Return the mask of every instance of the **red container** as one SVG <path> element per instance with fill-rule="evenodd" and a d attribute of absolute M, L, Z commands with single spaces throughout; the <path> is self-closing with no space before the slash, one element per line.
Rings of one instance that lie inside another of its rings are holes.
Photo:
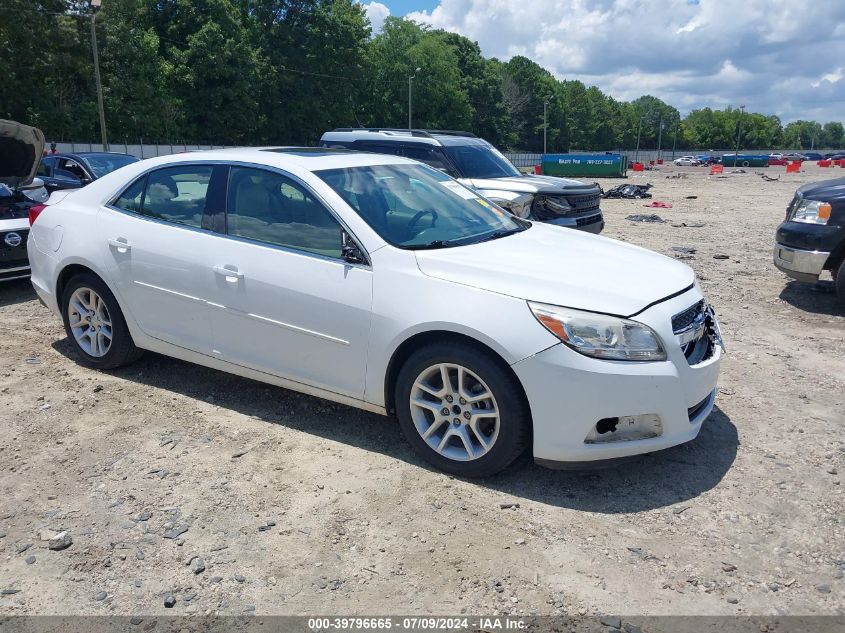
<path fill-rule="evenodd" d="M 664 159 L 658 159 L 657 164 L 659 165 L 663 165 L 664 163 Z"/>
<path fill-rule="evenodd" d="M 786 165 L 786 173 L 799 173 L 801 166 L 801 161 L 794 161 Z"/>
<path fill-rule="evenodd" d="M 721 174 L 724 172 L 724 165 L 720 164 L 713 164 L 715 165 L 711 165 L 710 174 L 710 175 L 714 175 Z"/>
<path fill-rule="evenodd" d="M 654 160 L 650 160 L 649 162 L 649 166 L 653 166 L 655 165 L 655 161 Z"/>
<path fill-rule="evenodd" d="M 642 163 L 636 162 L 632 164 L 632 170 L 636 172 L 639 172 L 644 171 L 644 164 Z"/>
<path fill-rule="evenodd" d="M 824 167 L 826 168 L 831 167 L 831 160 L 827 159 L 823 159 L 825 160 L 821 160 L 817 161 L 817 165 L 820 167 Z"/>

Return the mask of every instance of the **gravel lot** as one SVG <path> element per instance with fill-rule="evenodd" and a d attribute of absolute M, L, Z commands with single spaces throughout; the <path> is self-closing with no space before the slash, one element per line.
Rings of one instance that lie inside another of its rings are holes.
<path fill-rule="evenodd" d="M 541 469 L 525 456 L 504 474 L 485 481 L 462 481 L 431 470 L 411 453 L 392 420 L 151 354 L 123 370 L 101 374 L 78 365 L 58 320 L 36 301 L 27 281 L 0 285 L 0 615 L 25 614 L 335 613 L 692 614 L 845 614 L 845 435 L 845 311 L 828 290 L 791 283 L 770 263 L 774 230 L 798 184 L 845 173 L 808 166 L 803 173 L 785 175 L 781 166 L 767 171 L 781 180 L 767 183 L 752 169 L 720 179 L 706 176 L 706 168 L 665 168 L 628 181 L 654 184 L 654 199 L 673 203 L 673 209 L 645 209 L 641 200 L 606 200 L 607 235 L 678 257 L 675 246 L 696 248 L 689 262 L 720 316 L 729 352 L 723 362 L 717 406 L 696 441 L 607 470 L 574 473 Z M 45 538 L 66 530 L 73 539 L 70 547 L 53 551 Z M 626 215 L 656 212 L 666 224 L 634 223 Z"/>

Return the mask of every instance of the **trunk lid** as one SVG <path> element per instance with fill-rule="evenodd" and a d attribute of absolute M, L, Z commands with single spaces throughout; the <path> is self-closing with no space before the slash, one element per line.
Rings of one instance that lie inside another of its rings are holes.
<path fill-rule="evenodd" d="M 4 184 L 13 190 L 32 181 L 43 153 L 45 140 L 43 134 L 39 129 L 16 122 L 0 119 L 0 183 Z"/>

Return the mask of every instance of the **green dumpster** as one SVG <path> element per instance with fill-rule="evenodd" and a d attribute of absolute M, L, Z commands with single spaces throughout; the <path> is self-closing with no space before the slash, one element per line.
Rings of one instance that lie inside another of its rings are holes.
<path fill-rule="evenodd" d="M 733 167 L 769 167 L 769 159 L 768 155 L 762 155 L 742 154 L 736 155 L 732 153 L 730 154 L 722 155 L 721 161 L 724 166 Z"/>
<path fill-rule="evenodd" d="M 541 161 L 543 175 L 574 177 L 625 177 L 628 166 L 627 156 L 616 154 L 543 154 Z"/>

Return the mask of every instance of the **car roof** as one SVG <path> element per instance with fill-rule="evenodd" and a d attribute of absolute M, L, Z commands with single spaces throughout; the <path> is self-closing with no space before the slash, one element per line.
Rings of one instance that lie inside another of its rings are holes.
<path fill-rule="evenodd" d="M 82 158 L 100 156 L 108 157 L 109 156 L 129 156 L 136 158 L 134 155 L 121 152 L 98 152 L 91 151 L 87 152 L 61 152 L 59 153 L 46 155 L 44 158 L 50 158 L 73 157 Z"/>
<path fill-rule="evenodd" d="M 156 163 L 163 165 L 181 162 L 215 161 L 251 163 L 276 167 L 290 171 L 299 169 L 312 172 L 330 169 L 387 164 L 416 164 L 415 161 L 396 156 L 329 148 L 313 147 L 246 147 L 196 151 L 158 157 L 145 160 L 147 164 Z"/>
<path fill-rule="evenodd" d="M 337 129 L 324 133 L 321 139 L 321 143 L 364 140 L 378 141 L 386 143 L 405 144 L 411 143 L 438 146 L 488 145 L 486 141 L 469 132 L 462 131 L 442 130 L 412 129 L 384 128 L 337 128 Z"/>

